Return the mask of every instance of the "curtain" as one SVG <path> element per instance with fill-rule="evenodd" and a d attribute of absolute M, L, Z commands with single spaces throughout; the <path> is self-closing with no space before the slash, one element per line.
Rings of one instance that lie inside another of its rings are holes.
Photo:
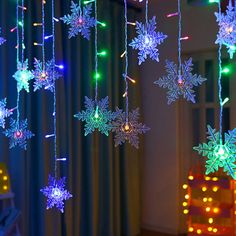
<path fill-rule="evenodd" d="M 66 188 L 73 194 L 73 198 L 65 202 L 65 213 L 61 215 L 57 209 L 46 210 L 46 199 L 39 190 L 48 184 L 48 174 L 53 174 L 53 140 L 43 138 L 53 132 L 53 94 L 44 90 L 33 92 L 33 86 L 31 82 L 30 93 L 21 92 L 21 119 L 28 118 L 29 128 L 35 135 L 28 143 L 27 152 L 17 148 L 9 150 L 9 141 L 2 133 L 0 139 L 1 161 L 7 163 L 11 179 L 12 190 L 15 194 L 16 207 L 21 210 L 20 225 L 21 235 L 28 236 L 107 236 L 138 235 L 140 231 L 140 157 L 142 153 L 142 146 L 139 151 L 127 144 L 117 148 L 114 147 L 113 135 L 107 137 L 97 132 L 84 138 L 84 125 L 72 116 L 84 108 L 84 96 L 94 97 L 94 83 L 92 79 L 94 64 L 94 29 L 89 42 L 80 36 L 68 40 L 68 27 L 61 22 L 56 24 L 56 56 L 58 64 L 64 62 L 65 66 L 62 79 L 57 81 L 57 122 L 58 138 L 57 147 L 58 157 L 67 157 L 67 162 L 60 164 L 60 176 L 67 176 Z M 107 22 L 107 28 L 99 28 L 99 49 L 108 48 L 108 56 L 99 60 L 99 70 L 103 76 L 99 83 L 99 99 L 109 95 L 110 109 L 115 110 L 116 106 L 124 108 L 124 100 L 122 96 L 124 89 L 124 82 L 122 78 L 124 67 L 124 59 L 119 58 L 124 50 L 124 34 L 123 5 L 116 1 L 100 0 L 98 14 L 99 20 Z M 1 62 L 0 67 L 1 76 L 0 91 L 1 98 L 7 97 L 8 107 L 12 108 L 16 106 L 16 83 L 12 76 L 16 69 L 16 33 L 9 30 L 15 26 L 15 0 L 0 2 L 2 35 L 6 37 L 7 41 L 0 49 Z M 41 1 L 25 0 L 25 5 L 28 9 L 25 13 L 25 32 L 26 44 L 25 57 L 29 59 L 30 69 L 33 69 L 34 58 L 41 59 L 41 48 L 34 46 L 33 42 L 41 42 L 41 28 L 32 26 L 33 22 L 41 22 Z M 140 89 L 138 84 L 130 87 L 130 108 L 136 108 L 140 103 Z M 58 18 L 70 12 L 70 1 L 61 0 L 56 2 L 56 14 Z M 138 80 L 139 73 L 135 54 L 130 51 L 130 64 L 129 75 Z M 50 34 L 51 30 L 50 16 L 51 8 L 51 0 L 46 0 L 46 34 Z M 129 21 L 135 21 L 140 14 L 136 9 L 129 8 Z M 51 44 L 50 39 L 46 44 L 46 58 L 50 60 Z M 134 36 L 134 27 L 130 26 L 130 33 L 129 37 Z"/>

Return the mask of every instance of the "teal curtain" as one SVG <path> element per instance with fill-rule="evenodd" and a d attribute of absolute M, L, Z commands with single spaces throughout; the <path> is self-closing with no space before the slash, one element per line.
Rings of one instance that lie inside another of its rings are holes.
<path fill-rule="evenodd" d="M 115 148 L 112 134 L 108 137 L 97 133 L 84 138 L 83 124 L 72 116 L 84 107 L 84 96 L 94 97 L 94 83 L 92 79 L 94 64 L 94 48 L 93 44 L 94 34 L 93 29 L 90 42 L 79 36 L 68 40 L 68 27 L 61 22 L 56 24 L 56 55 L 58 64 L 65 62 L 64 78 L 57 82 L 57 99 L 58 157 L 68 157 L 68 162 L 60 164 L 60 175 L 67 177 L 67 189 L 73 194 L 73 198 L 65 202 L 65 213 L 61 214 L 56 210 L 45 210 L 46 200 L 39 190 L 47 184 L 48 174 L 53 172 L 53 142 L 44 138 L 46 134 L 52 133 L 53 126 L 52 113 L 53 97 L 50 92 L 44 91 L 33 92 L 32 83 L 30 93 L 21 92 L 21 119 L 27 118 L 31 129 L 36 135 L 28 144 L 27 153 L 17 148 L 9 150 L 7 138 L 2 135 L 0 137 L 1 160 L 7 163 L 11 177 L 12 189 L 16 195 L 15 199 L 17 208 L 21 210 L 20 226 L 22 235 L 27 236 L 107 236 L 138 235 L 140 231 L 140 159 L 142 147 L 138 151 L 128 145 Z M 110 109 L 114 110 L 116 106 L 125 107 L 122 95 L 124 91 L 124 82 L 122 78 L 124 67 L 124 60 L 120 56 L 124 50 L 124 33 L 123 6 L 119 1 L 98 0 L 99 9 L 98 14 L 101 21 L 107 22 L 107 27 L 103 29 L 99 28 L 99 49 L 107 48 L 109 53 L 107 57 L 99 60 L 99 70 L 102 74 L 102 78 L 99 84 L 99 97 L 103 98 L 108 95 L 110 102 Z M 9 30 L 15 26 L 15 0 L 0 2 L 1 17 L 0 25 L 3 34 L 7 39 L 7 43 L 0 47 L 0 67 L 1 77 L 0 92 L 1 98 L 7 97 L 9 107 L 16 107 L 16 84 L 12 76 L 16 69 L 15 57 L 16 35 Z M 32 22 L 41 22 L 41 1 L 24 0 L 27 7 L 25 18 L 26 56 L 29 60 L 32 70 L 34 57 L 41 59 L 40 47 L 33 46 L 33 42 L 40 42 L 41 27 L 33 27 Z M 56 0 L 56 16 L 59 17 L 69 13 L 70 7 L 70 0 Z M 140 89 L 138 84 L 130 87 L 130 109 L 139 106 Z M 129 74 L 138 80 L 139 74 L 135 53 L 131 53 Z M 46 9 L 47 35 L 51 32 L 50 15 L 51 7 L 50 0 L 47 0 Z M 135 21 L 140 14 L 137 9 L 129 8 L 129 21 Z M 51 41 L 46 45 L 47 59 L 50 59 Z M 130 37 L 134 35 L 134 27 L 129 27 Z"/>

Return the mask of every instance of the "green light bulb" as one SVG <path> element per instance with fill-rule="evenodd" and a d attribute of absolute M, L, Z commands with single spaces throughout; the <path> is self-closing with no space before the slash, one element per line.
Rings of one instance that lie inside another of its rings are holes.
<path fill-rule="evenodd" d="M 95 119 L 98 119 L 99 117 L 98 110 L 98 106 L 96 107 L 95 116 L 94 115 Z"/>
<path fill-rule="evenodd" d="M 222 72 L 222 74 L 226 74 L 230 73 L 230 68 L 229 67 L 226 67 L 222 68 L 221 74 Z"/>

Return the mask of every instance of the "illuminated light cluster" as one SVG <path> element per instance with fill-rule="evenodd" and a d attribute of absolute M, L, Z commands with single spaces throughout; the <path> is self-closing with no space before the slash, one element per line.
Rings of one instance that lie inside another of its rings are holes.
<path fill-rule="evenodd" d="M 207 143 L 199 144 L 199 146 L 193 147 L 193 149 L 203 156 L 205 156 L 209 159 L 206 161 L 206 174 L 212 173 L 216 171 L 218 171 L 219 167 L 222 167 L 224 171 L 235 179 L 236 165 L 234 164 L 236 156 L 236 144 L 235 146 L 236 138 L 236 129 L 232 130 L 227 132 L 229 133 L 225 133 L 225 143 L 221 140 L 219 132 L 216 132 L 216 130 L 211 128 L 212 127 L 208 125 L 208 138 L 209 142 Z M 217 192 L 218 188 L 219 187 L 214 187 L 213 190 L 214 192 L 214 188 Z"/>
<path fill-rule="evenodd" d="M 190 58 L 190 59 L 184 62 L 181 67 L 181 72 L 178 71 L 178 66 L 173 62 L 166 60 L 166 69 L 167 75 L 162 77 L 158 80 L 153 83 L 163 88 L 165 88 L 168 90 L 167 95 L 167 99 L 168 99 L 167 103 L 170 104 L 175 101 L 181 96 L 188 101 L 195 103 L 195 96 L 193 88 L 202 84 L 206 79 L 196 74 L 192 74 L 193 68 L 192 58 Z"/>
<path fill-rule="evenodd" d="M 232 6 L 232 1 L 229 1 L 229 5 L 227 7 L 226 14 L 224 13 L 215 13 L 216 19 L 216 20 L 218 23 L 219 27 L 219 31 L 217 35 L 217 40 L 214 42 L 217 44 L 222 44 L 226 46 L 231 59 L 233 58 L 233 54 L 234 54 L 236 50 L 236 45 L 235 47 L 236 41 L 236 22 L 235 11 L 235 7 Z"/>
<path fill-rule="evenodd" d="M 28 93 L 29 91 L 29 81 L 33 79 L 34 77 L 34 76 L 30 70 L 28 70 L 28 58 L 24 63 L 18 62 L 17 69 L 17 70 L 13 76 L 17 82 L 17 89 L 19 93 L 22 89 L 25 89 Z"/>
<path fill-rule="evenodd" d="M 55 81 L 61 77 L 61 75 L 59 74 L 57 69 L 53 60 L 50 60 L 45 63 L 45 68 L 43 68 L 43 63 L 38 60 L 35 57 L 35 61 L 34 64 L 35 70 L 33 71 L 34 79 L 34 91 L 36 91 L 42 88 L 43 88 L 52 92 L 54 91 L 55 87 Z"/>
<path fill-rule="evenodd" d="M 95 101 L 87 97 L 85 97 L 85 108 L 87 109 L 76 114 L 73 116 L 75 117 L 82 121 L 86 122 L 85 127 L 85 136 L 95 131 L 95 129 L 108 136 L 109 132 L 112 128 L 112 126 L 111 121 L 115 119 L 117 115 L 117 112 L 112 112 L 108 110 L 109 102 L 108 97 L 106 97 L 100 101 L 97 102 L 97 105 Z"/>
<path fill-rule="evenodd" d="M 128 45 L 131 46 L 134 50 L 139 50 L 138 57 L 139 61 L 139 65 L 140 65 L 146 60 L 149 55 L 151 59 L 156 61 L 159 62 L 159 52 L 157 48 L 157 46 L 161 44 L 167 37 L 167 35 L 165 35 L 161 32 L 156 32 L 156 18 L 155 16 L 151 19 L 145 24 L 138 22 L 136 22 L 136 28 L 138 36 L 132 40 L 132 42 Z"/>
<path fill-rule="evenodd" d="M 6 107 L 7 102 L 6 98 L 1 100 L 0 101 L 0 127 L 5 128 L 5 119 L 11 115 L 12 115 L 12 110 L 8 110 Z"/>
<path fill-rule="evenodd" d="M 47 198 L 47 205 L 46 209 L 50 209 L 54 207 L 55 207 L 61 211 L 63 214 L 64 210 L 64 201 L 69 199 L 73 196 L 65 189 L 65 184 L 66 178 L 64 177 L 58 180 L 50 175 L 49 174 L 48 186 L 47 186 L 40 190 Z"/>
<path fill-rule="evenodd" d="M 139 146 L 139 134 L 143 134 L 147 132 L 150 128 L 145 125 L 146 124 L 139 123 L 139 116 L 140 118 L 139 107 L 134 110 L 128 113 L 128 118 L 126 113 L 121 110 L 117 108 L 116 112 L 117 114 L 116 120 L 112 122 L 112 131 L 115 132 L 115 139 L 114 137 L 115 142 L 115 146 L 121 145 L 127 141 L 133 146 L 136 148 L 140 147 Z"/>
<path fill-rule="evenodd" d="M 31 131 L 27 130 L 27 125 L 28 127 L 27 120 L 28 119 L 23 120 L 18 123 L 16 120 L 12 119 L 10 119 L 10 128 L 5 130 L 4 132 L 5 136 L 9 138 L 10 140 L 10 149 L 17 146 L 26 150 L 27 146 L 27 142 L 26 141 L 34 136 L 34 135 Z"/>
<path fill-rule="evenodd" d="M 82 8 L 81 6 L 71 1 L 71 10 L 72 14 L 70 16 L 69 14 L 64 16 L 65 17 L 60 18 L 62 21 L 68 25 L 70 25 L 69 32 L 69 38 L 71 38 L 81 33 L 81 35 L 85 38 L 89 40 L 90 38 L 90 28 L 96 26 L 94 25 L 97 24 L 95 18 L 90 16 L 91 14 L 92 8 L 92 4 L 88 4 Z"/>

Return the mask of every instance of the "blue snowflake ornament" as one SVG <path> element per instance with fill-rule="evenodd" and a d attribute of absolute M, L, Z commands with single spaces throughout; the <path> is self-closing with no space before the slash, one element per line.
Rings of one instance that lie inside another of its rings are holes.
<path fill-rule="evenodd" d="M 127 141 L 133 146 L 136 148 L 140 147 L 139 146 L 139 139 L 138 135 L 146 133 L 146 132 L 151 129 L 144 124 L 138 122 L 138 120 L 140 116 L 139 112 L 139 108 L 137 108 L 131 112 L 130 111 L 127 119 L 126 114 L 126 113 L 121 110 L 117 108 L 117 118 L 112 123 L 112 131 L 115 132 L 115 146 L 121 145 Z"/>
<path fill-rule="evenodd" d="M 54 91 L 55 87 L 55 80 L 59 79 L 61 76 L 55 66 L 55 64 L 53 60 L 47 61 L 45 64 L 45 68 L 43 68 L 43 63 L 41 62 L 35 58 L 35 60 L 34 64 L 35 70 L 33 71 L 34 79 L 34 91 L 36 91 L 42 88 L 43 88 L 52 92 Z"/>
<path fill-rule="evenodd" d="M 11 115 L 13 114 L 12 110 L 7 109 L 6 106 L 7 102 L 6 98 L 1 100 L 0 101 L 0 127 L 5 128 L 5 119 Z"/>
<path fill-rule="evenodd" d="M 1 37 L 0 38 L 0 45 L 4 44 L 6 42 L 5 38 Z M 0 29 L 0 35 L 1 33 L 1 27 Z"/>
<path fill-rule="evenodd" d="M 10 138 L 10 149 L 17 146 L 26 150 L 27 148 L 27 140 L 33 137 L 34 135 L 31 131 L 27 130 L 28 125 L 27 120 L 27 119 L 21 121 L 20 120 L 19 125 L 16 120 L 12 119 L 10 121 L 10 128 L 4 131 L 5 136 L 9 138 Z"/>
<path fill-rule="evenodd" d="M 208 138 L 209 142 L 207 143 L 199 144 L 199 146 L 193 147 L 193 149 L 203 156 L 205 156 L 209 159 L 206 161 L 206 174 L 213 173 L 219 169 L 219 168 L 223 168 L 224 172 L 236 179 L 236 165 L 234 164 L 236 160 L 236 144 L 235 146 L 236 138 L 236 129 L 231 130 L 233 131 L 228 131 L 228 133 L 225 133 L 224 142 L 223 141 L 220 136 L 220 133 L 213 129 L 208 124 Z"/>
<path fill-rule="evenodd" d="M 34 77 L 34 76 L 31 71 L 28 70 L 28 58 L 24 63 L 18 62 L 17 70 L 13 76 L 17 82 L 17 89 L 19 93 L 22 89 L 25 89 L 28 93 L 29 91 L 29 81 L 33 79 Z"/>
<path fill-rule="evenodd" d="M 157 48 L 157 46 L 161 44 L 167 37 L 167 35 L 165 35 L 161 32 L 156 32 L 156 17 L 154 16 L 147 24 L 139 23 L 141 22 L 136 22 L 136 28 L 138 36 L 132 40 L 132 42 L 128 45 L 131 46 L 134 50 L 139 50 L 138 57 L 139 61 L 139 65 L 140 65 L 147 59 L 148 55 L 149 55 L 151 59 L 156 61 L 159 62 L 159 52 Z"/>
<path fill-rule="evenodd" d="M 92 11 L 92 4 L 88 4 L 82 8 L 77 4 L 72 1 L 71 2 L 71 10 L 72 14 L 70 15 L 66 15 L 63 17 L 61 17 L 61 20 L 68 25 L 70 25 L 69 32 L 69 38 L 71 38 L 81 33 L 81 35 L 85 38 L 89 40 L 90 38 L 90 28 L 95 26 L 96 22 L 95 18 L 90 16 Z"/>
<path fill-rule="evenodd" d="M 96 103 L 95 101 L 87 97 L 85 97 L 85 106 L 86 110 L 74 115 L 74 117 L 75 117 L 82 121 L 86 122 L 85 127 L 85 136 L 95 131 L 95 129 L 108 136 L 111 129 L 112 128 L 111 121 L 115 119 L 117 115 L 117 113 L 116 112 L 112 112 L 108 110 L 109 103 L 108 96 L 103 99 L 102 99 Z"/>
<path fill-rule="evenodd" d="M 66 178 L 64 177 L 58 180 L 50 175 L 49 174 L 48 186 L 47 186 L 40 190 L 44 195 L 46 198 L 47 196 L 47 206 L 46 208 L 47 210 L 52 208 L 55 207 L 63 213 L 64 211 L 64 201 L 69 199 L 73 196 L 65 189 L 65 186 Z"/>
<path fill-rule="evenodd" d="M 233 58 L 233 54 L 235 53 L 236 35 L 236 7 L 233 7 L 232 4 L 231 0 L 229 1 L 229 5 L 227 7 L 226 14 L 224 13 L 215 13 L 216 19 L 216 20 L 218 23 L 219 27 L 219 31 L 217 35 L 217 39 L 215 43 L 217 44 L 221 44 L 226 46 L 231 59 Z"/>
<path fill-rule="evenodd" d="M 202 83 L 207 79 L 200 76 L 201 75 L 194 74 L 192 73 L 193 67 L 192 58 L 190 58 L 190 59 L 184 62 L 181 67 L 181 73 L 179 73 L 177 65 L 173 62 L 166 60 L 166 69 L 167 75 L 154 82 L 154 84 L 158 85 L 161 87 L 168 89 L 167 96 L 168 102 L 166 103 L 170 104 L 175 101 L 181 96 L 182 96 L 188 101 L 195 103 L 195 96 L 193 88 L 202 84 Z"/>

